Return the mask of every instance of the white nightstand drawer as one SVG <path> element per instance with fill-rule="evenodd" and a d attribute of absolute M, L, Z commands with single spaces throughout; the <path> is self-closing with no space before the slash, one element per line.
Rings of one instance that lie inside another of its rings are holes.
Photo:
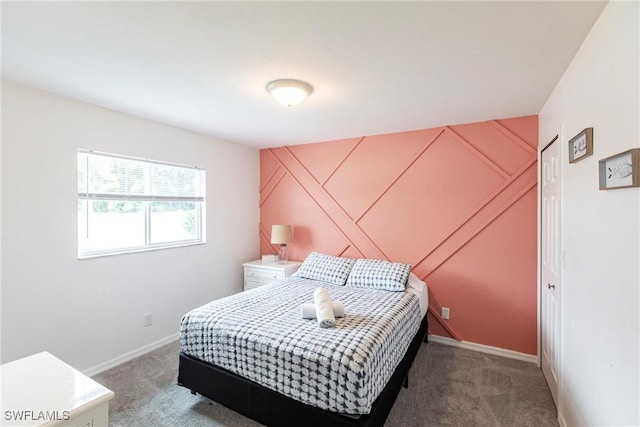
<path fill-rule="evenodd" d="M 260 269 L 249 267 L 247 267 L 245 271 L 246 277 L 249 278 L 273 279 L 285 278 L 284 271 L 268 270 Z"/>
<path fill-rule="evenodd" d="M 246 263 L 243 264 L 244 270 L 244 290 L 248 290 L 271 283 L 273 281 L 286 278 L 295 273 L 301 264 L 300 262 L 293 262 L 293 261 L 282 264 L 275 262 L 268 262 L 260 260 Z"/>
<path fill-rule="evenodd" d="M 263 285 L 264 285 L 263 281 L 249 280 L 245 280 L 244 285 L 244 291 L 259 287 Z"/>

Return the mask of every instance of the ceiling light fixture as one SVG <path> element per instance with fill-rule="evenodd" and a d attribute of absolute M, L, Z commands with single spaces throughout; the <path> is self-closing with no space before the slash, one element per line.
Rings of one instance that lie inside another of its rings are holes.
<path fill-rule="evenodd" d="M 266 85 L 266 89 L 275 99 L 279 103 L 289 107 L 300 103 L 309 95 L 313 92 L 312 86 L 303 81 L 292 79 L 281 79 L 272 81 Z"/>

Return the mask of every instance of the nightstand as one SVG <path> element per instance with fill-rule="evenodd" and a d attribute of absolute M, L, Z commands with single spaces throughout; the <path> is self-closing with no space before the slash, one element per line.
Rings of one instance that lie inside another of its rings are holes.
<path fill-rule="evenodd" d="M 104 427 L 108 427 L 108 401 L 114 397 L 113 392 L 55 357 L 46 351 L 1 365 L 0 374 L 2 385 L 2 412 L 3 420 L 0 425 L 25 426 Z"/>
<path fill-rule="evenodd" d="M 244 291 L 265 285 L 275 280 L 281 279 L 289 277 L 297 271 L 301 264 L 301 262 L 289 261 L 285 264 L 281 264 L 277 262 L 270 262 L 259 260 L 248 262 L 243 264 L 244 270 Z"/>

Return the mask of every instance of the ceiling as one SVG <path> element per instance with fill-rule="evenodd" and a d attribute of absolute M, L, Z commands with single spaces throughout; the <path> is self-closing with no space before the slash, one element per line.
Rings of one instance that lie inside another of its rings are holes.
<path fill-rule="evenodd" d="M 2 78 L 90 103 L 250 146 L 273 147 L 535 114 L 539 112 L 604 7 L 606 2 L 583 1 L 543 2 L 532 1 L 510 2 L 105 2 L 2 2 Z M 279 78 L 303 79 L 315 87 L 311 97 L 296 107 L 284 107 L 276 103 L 265 90 L 266 83 Z"/>

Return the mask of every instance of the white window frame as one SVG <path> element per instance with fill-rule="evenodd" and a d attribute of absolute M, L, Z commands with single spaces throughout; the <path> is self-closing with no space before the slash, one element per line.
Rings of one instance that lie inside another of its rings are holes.
<path fill-rule="evenodd" d="M 87 217 L 90 202 L 100 200 L 110 201 L 117 200 L 123 200 L 144 203 L 144 245 L 138 246 L 125 246 L 117 248 L 90 250 L 82 250 L 78 243 L 78 259 L 92 258 L 96 257 L 178 247 L 196 245 L 206 243 L 206 233 L 205 229 L 206 217 L 206 200 L 205 196 L 206 170 L 197 166 L 189 166 L 175 163 L 139 158 L 84 149 L 77 149 L 77 173 L 80 177 L 80 156 L 99 156 L 130 161 L 139 163 L 145 170 L 145 189 L 144 194 L 132 194 L 124 192 L 90 192 L 89 187 L 89 170 L 88 161 L 85 172 L 86 183 L 84 191 L 80 187 L 80 181 L 78 177 L 78 203 L 87 201 Z M 192 239 L 167 241 L 158 243 L 151 243 L 151 202 L 181 202 L 196 203 L 196 237 Z M 149 191 L 149 168 L 151 164 L 169 166 L 173 168 L 181 168 L 199 171 L 195 175 L 195 179 L 199 181 L 193 185 L 197 190 L 192 195 L 170 195 L 154 194 Z M 85 233 L 89 232 L 90 225 L 87 218 Z M 80 225 L 78 225 L 78 242 L 80 238 Z"/>

